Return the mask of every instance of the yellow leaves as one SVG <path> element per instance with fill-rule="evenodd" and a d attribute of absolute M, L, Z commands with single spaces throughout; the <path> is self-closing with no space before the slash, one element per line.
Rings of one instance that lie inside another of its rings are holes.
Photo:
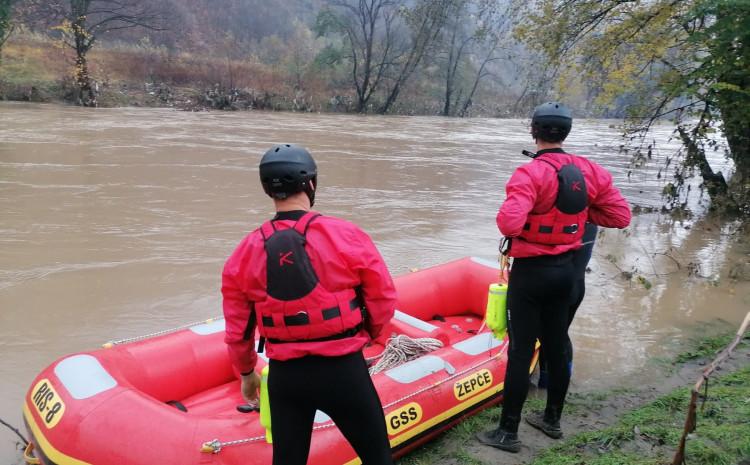
<path fill-rule="evenodd" d="M 557 98 L 564 101 L 582 98 L 586 92 L 586 84 L 580 77 L 579 70 L 574 67 L 568 67 L 560 71 L 557 81 L 556 87 L 558 94 Z"/>
<path fill-rule="evenodd" d="M 662 82 L 687 64 L 683 48 L 687 35 L 682 26 L 682 17 L 693 1 L 654 0 L 646 2 L 622 2 L 618 0 L 581 0 L 574 2 L 559 0 L 539 0 L 537 9 L 527 17 L 530 27 L 518 30 L 516 35 L 547 56 L 550 62 L 562 64 L 558 85 L 561 94 L 581 93 L 582 81 L 598 86 L 599 92 L 596 103 L 604 107 L 621 95 L 658 82 Z"/>
<path fill-rule="evenodd" d="M 63 34 L 70 33 L 72 32 L 73 28 L 72 23 L 68 20 L 66 19 L 59 25 L 51 27 L 50 29 L 54 31 L 59 31 L 63 33 Z"/>

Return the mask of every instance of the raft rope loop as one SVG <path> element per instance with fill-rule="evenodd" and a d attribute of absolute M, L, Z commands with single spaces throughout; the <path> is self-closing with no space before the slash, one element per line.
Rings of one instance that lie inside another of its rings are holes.
<path fill-rule="evenodd" d="M 401 334 L 391 336 L 388 341 L 385 348 L 382 353 L 374 357 L 365 359 L 370 366 L 369 371 L 370 375 L 376 374 L 382 371 L 402 364 L 406 362 L 443 347 L 443 343 L 440 340 L 432 338 L 412 338 L 406 335 Z"/>
<path fill-rule="evenodd" d="M 117 340 L 109 341 L 103 344 L 103 348 L 111 348 L 117 345 L 148 339 L 154 337 L 168 334 L 193 327 L 194 326 L 205 324 L 209 324 L 223 319 L 223 315 L 205 320 L 195 322 L 172 328 L 148 334 L 144 335 Z"/>
<path fill-rule="evenodd" d="M 449 382 L 470 372 L 498 358 L 502 355 L 502 350 L 496 354 L 490 356 L 482 361 L 459 372 L 454 372 L 447 377 L 432 384 L 426 386 L 412 393 L 406 395 L 387 404 L 383 405 L 384 411 L 394 406 L 402 403 L 425 392 L 438 387 L 444 383 Z M 201 451 L 205 453 L 209 453 L 218 454 L 223 448 L 257 442 L 265 441 L 265 435 L 231 441 L 223 442 L 217 439 L 203 443 Z M 313 427 L 313 431 L 334 427 L 336 424 L 330 421 L 328 423 Z"/>

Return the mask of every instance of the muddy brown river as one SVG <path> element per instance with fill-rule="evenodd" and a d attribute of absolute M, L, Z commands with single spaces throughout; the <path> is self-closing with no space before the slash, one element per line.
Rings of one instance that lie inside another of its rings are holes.
<path fill-rule="evenodd" d="M 503 185 L 515 167 L 527 161 L 519 151 L 533 148 L 525 120 L 514 120 L 259 113 L 195 113 L 148 109 L 85 109 L 46 105 L 0 104 L 0 418 L 20 426 L 22 397 L 36 373 L 63 354 L 95 348 L 107 340 L 135 336 L 220 315 L 220 269 L 239 239 L 270 215 L 273 207 L 259 186 L 257 165 L 264 150 L 277 142 L 295 142 L 308 146 L 319 162 L 318 210 L 354 221 L 371 234 L 394 275 L 470 255 L 496 260 L 499 237 L 493 218 L 504 197 Z M 676 351 L 681 340 L 715 327 L 716 318 L 737 324 L 750 306 L 750 284 L 728 278 L 748 261 L 749 242 L 736 233 L 737 226 L 704 219 L 677 220 L 654 213 L 637 215 L 627 231 L 606 230 L 598 240 L 587 281 L 589 291 L 572 329 L 576 351 L 574 385 L 580 388 L 608 386 L 639 379 L 653 365 L 650 360 Z M 577 120 L 566 148 L 591 157 L 611 170 L 617 183 L 631 203 L 658 207 L 664 180 L 658 178 L 656 168 L 630 172 L 628 155 L 617 153 L 621 140 L 613 121 Z M 14 435 L 0 428 L 0 465 L 18 462 Z M 661 155 L 676 148 L 666 124 L 653 133 Z M 719 154 L 712 164 L 726 163 Z"/>

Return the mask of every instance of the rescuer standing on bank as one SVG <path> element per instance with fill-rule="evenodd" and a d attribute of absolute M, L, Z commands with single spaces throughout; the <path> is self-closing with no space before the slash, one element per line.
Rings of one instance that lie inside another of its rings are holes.
<path fill-rule="evenodd" d="M 305 465 L 308 459 L 315 411 L 320 409 L 333 420 L 359 456 L 364 465 L 392 465 L 392 460 L 382 406 L 369 374 L 362 352 L 363 347 L 377 335 L 394 314 L 396 299 L 394 284 L 383 260 L 368 235 L 351 223 L 311 211 L 317 187 L 317 166 L 308 151 L 297 145 L 274 146 L 263 157 L 260 164 L 260 177 L 264 190 L 275 202 L 276 216 L 245 237 L 227 261 L 222 276 L 223 309 L 226 320 L 226 341 L 232 362 L 241 374 L 242 396 L 251 403 L 257 399 L 260 379 L 255 370 L 257 356 L 254 346 L 256 325 L 260 334 L 259 351 L 265 346 L 270 366 L 268 385 L 270 407 L 274 465 Z"/>
<path fill-rule="evenodd" d="M 622 228 L 628 226 L 631 216 L 628 204 L 613 184 L 611 174 L 596 163 L 564 151 L 561 145 L 572 128 L 572 115 L 569 109 L 560 103 L 550 102 L 536 108 L 532 118 L 531 133 L 538 147 L 532 161 L 518 168 L 506 185 L 506 198 L 497 215 L 497 224 L 503 236 L 511 240 L 507 252 L 514 260 L 510 273 L 507 303 L 509 344 L 502 413 L 498 429 L 477 434 L 480 442 L 510 452 L 518 452 L 522 446 L 517 434 L 523 405 L 528 392 L 529 370 L 537 337 L 545 348 L 549 375 L 545 412 L 525 417 L 528 423 L 553 438 L 562 438 L 560 420 L 570 379 L 567 330 L 575 277 L 573 252 L 580 247 L 586 221 L 603 227 Z"/>

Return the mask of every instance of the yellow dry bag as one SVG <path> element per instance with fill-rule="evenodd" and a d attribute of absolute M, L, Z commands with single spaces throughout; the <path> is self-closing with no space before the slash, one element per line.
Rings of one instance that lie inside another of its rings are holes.
<path fill-rule="evenodd" d="M 260 421 L 266 432 L 266 440 L 268 444 L 272 443 L 271 422 L 271 416 L 269 399 L 268 388 L 268 382 L 269 366 L 267 365 L 261 371 L 260 402 Z"/>
<path fill-rule="evenodd" d="M 505 337 L 507 328 L 507 315 L 506 310 L 507 292 L 508 288 L 507 284 L 502 284 L 494 283 L 490 284 L 485 318 L 487 326 L 498 340 L 502 340 Z"/>

